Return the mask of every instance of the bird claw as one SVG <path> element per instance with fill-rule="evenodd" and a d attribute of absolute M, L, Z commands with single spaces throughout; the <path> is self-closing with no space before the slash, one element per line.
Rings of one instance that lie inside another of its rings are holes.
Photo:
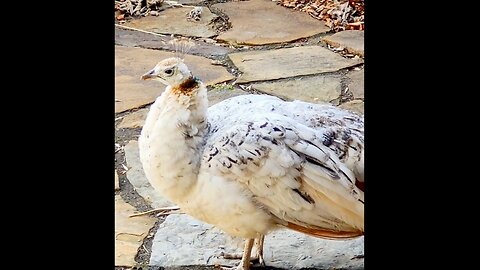
<path fill-rule="evenodd" d="M 243 265 L 243 262 L 240 262 L 240 264 L 236 266 L 219 266 L 219 269 L 224 270 L 249 270 L 250 268 L 249 266 L 247 267 Z"/>
<path fill-rule="evenodd" d="M 261 267 L 265 267 L 265 263 L 263 255 L 263 253 L 264 235 L 263 235 L 260 237 L 255 239 L 253 248 L 253 252 L 254 256 L 251 256 L 252 259 L 250 260 L 258 261 Z"/>
<path fill-rule="evenodd" d="M 242 259 L 242 254 L 238 253 L 229 253 L 223 252 L 219 255 L 221 256 L 225 259 Z"/>
<path fill-rule="evenodd" d="M 235 269 L 241 270 L 246 269 L 248 270 L 250 262 L 258 262 L 261 267 L 265 267 L 265 263 L 263 253 L 264 235 L 254 239 L 250 239 L 250 242 L 246 242 L 246 246 L 243 254 L 237 253 L 229 253 L 221 252 L 221 256 L 226 259 L 242 259 L 240 265 Z M 242 257 L 246 254 L 250 254 L 247 267 L 242 266 L 244 265 L 246 260 Z"/>
<path fill-rule="evenodd" d="M 242 254 L 238 253 L 227 253 L 223 252 L 219 255 L 221 256 L 225 259 L 242 259 Z M 263 256 L 257 253 L 256 255 L 250 257 L 250 261 L 259 261 L 259 263 L 264 265 L 264 261 Z"/>
<path fill-rule="evenodd" d="M 258 257 L 259 258 L 255 259 L 252 258 L 252 260 L 258 261 L 261 267 L 265 267 L 266 265 L 264 260 L 263 255 L 258 255 Z"/>
<path fill-rule="evenodd" d="M 251 262 L 258 262 L 261 267 L 265 267 L 265 260 L 264 262 L 263 254 L 260 254 L 260 252 L 255 252 L 255 255 L 251 256 L 250 259 Z M 223 252 L 219 255 L 221 256 L 225 259 L 242 259 L 242 254 L 238 253 L 227 253 Z M 226 268 L 227 270 L 236 269 L 235 267 L 230 267 L 232 268 Z M 239 268 L 242 269 L 244 268 Z"/>

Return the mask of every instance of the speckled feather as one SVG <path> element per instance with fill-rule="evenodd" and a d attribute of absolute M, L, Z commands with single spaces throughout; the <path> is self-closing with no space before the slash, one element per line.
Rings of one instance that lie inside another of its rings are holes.
<path fill-rule="evenodd" d="M 363 117 L 328 105 L 318 105 L 298 101 L 286 102 L 274 97 L 263 95 L 246 95 L 232 98 L 208 108 L 208 121 L 210 125 L 203 157 L 201 170 L 208 170 L 210 174 L 241 182 L 253 194 L 252 198 L 279 219 L 310 228 L 320 228 L 341 231 L 363 230 L 363 192 L 355 185 L 356 181 L 364 182 L 363 167 Z"/>

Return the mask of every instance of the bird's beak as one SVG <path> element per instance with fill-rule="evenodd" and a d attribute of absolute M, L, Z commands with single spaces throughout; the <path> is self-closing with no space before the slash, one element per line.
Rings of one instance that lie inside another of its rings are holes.
<path fill-rule="evenodd" d="M 157 77 L 158 73 L 158 72 L 157 68 L 153 68 L 153 69 L 149 71 L 143 75 L 141 77 L 142 80 L 146 80 L 151 79 Z"/>

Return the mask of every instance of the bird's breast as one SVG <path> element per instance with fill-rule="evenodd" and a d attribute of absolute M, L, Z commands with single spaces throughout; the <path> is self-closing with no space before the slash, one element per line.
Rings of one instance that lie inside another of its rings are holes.
<path fill-rule="evenodd" d="M 181 209 L 190 215 L 202 221 L 213 225 L 231 235 L 246 238 L 254 238 L 267 233 L 274 225 L 272 216 L 259 207 L 254 201 L 249 193 L 245 191 L 241 183 L 233 181 L 217 176 L 213 176 L 206 173 L 201 173 L 195 187 L 190 194 L 187 201 L 182 205 L 180 205 Z"/>

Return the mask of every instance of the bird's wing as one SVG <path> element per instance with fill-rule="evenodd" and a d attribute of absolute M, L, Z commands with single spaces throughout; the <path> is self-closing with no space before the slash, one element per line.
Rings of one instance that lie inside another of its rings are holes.
<path fill-rule="evenodd" d="M 201 168 L 208 170 L 210 174 L 220 176 L 226 179 L 241 182 L 252 194 L 252 198 L 281 221 L 284 225 L 300 231 L 305 230 L 323 230 L 341 232 L 363 231 L 364 193 L 355 184 L 358 177 L 354 164 L 342 163 L 333 148 L 335 144 L 327 140 L 333 140 L 329 134 L 324 134 L 330 129 L 316 130 L 284 116 L 272 114 L 264 117 L 253 117 L 254 121 L 240 121 L 223 130 L 213 130 L 206 143 Z M 351 149 L 346 151 L 359 151 L 361 145 L 357 145 L 357 150 Z"/>

